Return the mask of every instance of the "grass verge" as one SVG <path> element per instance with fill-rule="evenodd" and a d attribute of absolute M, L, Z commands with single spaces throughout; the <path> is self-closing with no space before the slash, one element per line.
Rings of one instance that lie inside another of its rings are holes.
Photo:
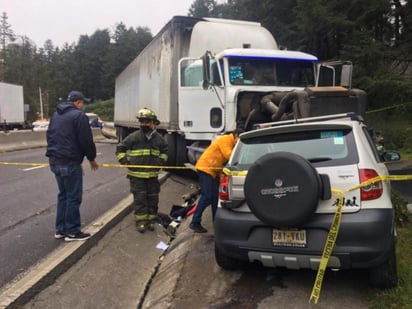
<path fill-rule="evenodd" d="M 410 219 L 408 222 L 404 222 L 401 227 L 397 228 L 398 235 L 397 244 L 397 254 L 398 276 L 398 286 L 392 289 L 383 291 L 379 290 L 370 290 L 368 297 L 369 297 L 369 307 L 376 309 L 392 308 L 401 309 L 412 308 L 412 265 L 411 261 L 412 251 L 412 224 Z"/>

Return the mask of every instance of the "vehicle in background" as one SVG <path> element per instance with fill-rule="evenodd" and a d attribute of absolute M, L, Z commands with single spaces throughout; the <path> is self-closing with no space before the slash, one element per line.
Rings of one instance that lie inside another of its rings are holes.
<path fill-rule="evenodd" d="M 32 131 L 46 131 L 48 128 L 49 123 L 48 119 L 40 119 L 32 123 Z"/>
<path fill-rule="evenodd" d="M 137 57 L 120 73 L 115 82 L 115 105 L 114 118 L 118 139 L 122 140 L 130 133 L 140 127 L 135 116 L 138 110 L 145 107 L 155 111 L 161 122 L 157 129 L 165 138 L 169 145 L 167 165 L 181 165 L 187 162 L 195 163 L 202 152 L 217 135 L 231 131 L 238 127 L 250 130 L 255 124 L 288 118 L 299 118 L 353 111 L 362 116 L 366 111 L 366 95 L 363 91 L 351 88 L 352 63 L 348 62 L 320 63 L 315 55 L 294 51 L 280 50 L 276 41 L 269 31 L 256 22 L 210 18 L 199 18 L 176 16 L 169 21 Z"/>
<path fill-rule="evenodd" d="M 395 152 L 380 154 L 368 129 L 359 115 L 348 113 L 268 123 L 241 135 L 221 178 L 218 208 L 214 222 L 215 240 L 215 255 L 217 264 L 224 269 L 233 270 L 248 262 L 256 262 L 268 267 L 284 267 L 290 269 L 318 269 L 325 250 L 330 254 L 327 267 L 334 269 L 368 269 L 371 286 L 378 288 L 391 288 L 397 285 L 395 212 L 391 200 L 391 184 L 383 178 L 389 174 L 384 162 L 399 160 L 401 156 Z M 342 210 L 339 223 L 333 218 L 340 204 Z M 330 238 L 337 233 L 336 242 L 332 243 Z M 338 191 L 342 193 L 342 199 L 339 198 Z"/>
<path fill-rule="evenodd" d="M 23 129 L 27 126 L 25 124 L 24 113 L 23 86 L 19 85 L 12 84 L 0 82 L 0 130 L 8 131 L 7 130 Z"/>

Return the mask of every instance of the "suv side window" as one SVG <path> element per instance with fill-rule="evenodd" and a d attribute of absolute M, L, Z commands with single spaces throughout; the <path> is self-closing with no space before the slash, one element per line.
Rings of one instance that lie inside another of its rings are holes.
<path fill-rule="evenodd" d="M 377 162 L 382 162 L 381 157 L 374 141 L 371 135 L 369 130 L 365 127 L 363 127 L 363 131 L 369 144 L 375 158 Z"/>
<path fill-rule="evenodd" d="M 356 147 L 351 129 L 337 129 L 324 129 L 308 131 L 302 131 L 287 133 L 264 135 L 247 139 L 245 138 L 241 140 L 238 147 L 236 148 L 232 162 L 239 164 L 252 164 L 261 156 L 268 153 L 283 151 L 295 153 L 303 157 L 311 162 L 316 166 L 342 165 L 351 164 L 356 164 L 359 160 L 356 151 L 353 151 Z"/>

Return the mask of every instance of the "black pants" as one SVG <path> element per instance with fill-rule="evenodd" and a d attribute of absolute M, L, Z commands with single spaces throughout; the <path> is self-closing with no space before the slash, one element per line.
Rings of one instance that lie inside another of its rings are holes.
<path fill-rule="evenodd" d="M 130 184 L 131 192 L 134 197 L 134 210 L 135 218 L 137 222 L 146 221 L 154 221 L 157 217 L 159 197 L 160 187 L 160 183 L 157 177 L 153 178 L 142 178 L 130 177 Z"/>

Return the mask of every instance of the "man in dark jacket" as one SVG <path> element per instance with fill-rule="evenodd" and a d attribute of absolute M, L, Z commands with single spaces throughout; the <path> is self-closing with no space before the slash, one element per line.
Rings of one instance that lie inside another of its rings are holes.
<path fill-rule="evenodd" d="M 88 118 L 82 111 L 84 105 L 90 101 L 81 92 L 75 91 L 71 91 L 68 96 L 67 101 L 58 104 L 56 112 L 52 115 L 47 132 L 47 148 L 46 155 L 49 159 L 50 169 L 55 175 L 59 190 L 57 198 L 56 229 L 54 238 L 59 239 L 63 238 L 67 241 L 85 240 L 90 238 L 90 234 L 81 231 L 80 207 L 82 199 L 83 187 L 83 171 L 81 165 L 85 156 L 88 160 L 92 170 L 98 170 L 98 165 L 95 160 L 96 156 L 96 149 Z"/>
<path fill-rule="evenodd" d="M 128 177 L 130 181 L 130 189 L 134 197 L 134 210 L 137 232 L 144 233 L 146 229 L 154 232 L 155 226 L 155 221 L 157 217 L 160 186 L 158 175 L 160 168 L 167 160 L 167 144 L 163 137 L 155 130 L 156 126 L 160 123 L 155 113 L 147 108 L 139 110 L 136 117 L 139 121 L 140 125 L 140 130 L 134 132 L 125 138 L 124 141 L 117 146 L 116 155 L 119 162 L 126 165 L 140 165 L 143 167 L 132 167 L 128 168 Z M 154 166 L 154 168 L 149 168 L 149 166 Z"/>

